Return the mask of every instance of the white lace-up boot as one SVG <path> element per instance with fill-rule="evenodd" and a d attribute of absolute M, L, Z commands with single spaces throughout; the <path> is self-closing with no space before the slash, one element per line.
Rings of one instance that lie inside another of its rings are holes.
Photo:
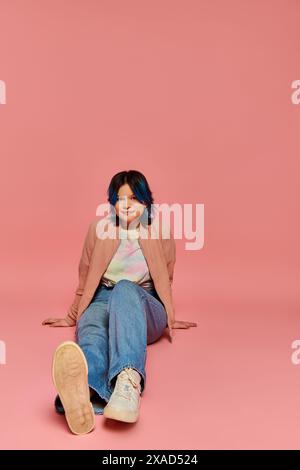
<path fill-rule="evenodd" d="M 136 422 L 138 419 L 141 400 L 141 387 L 140 383 L 141 377 L 139 373 L 135 369 L 129 368 L 125 368 L 118 374 L 114 390 L 107 405 L 105 406 L 103 414 L 106 418 L 114 419 L 130 423 Z"/>

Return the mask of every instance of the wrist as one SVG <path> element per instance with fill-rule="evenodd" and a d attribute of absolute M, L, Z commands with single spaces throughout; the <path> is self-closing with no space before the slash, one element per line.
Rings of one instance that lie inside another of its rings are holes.
<path fill-rule="evenodd" d="M 73 319 L 67 316 L 66 318 L 65 316 L 65 320 L 66 322 L 69 326 L 74 326 L 76 323 L 77 322 Z"/>

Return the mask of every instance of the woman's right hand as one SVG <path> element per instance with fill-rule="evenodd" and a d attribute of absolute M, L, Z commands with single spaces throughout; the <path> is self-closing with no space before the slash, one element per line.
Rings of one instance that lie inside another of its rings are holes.
<path fill-rule="evenodd" d="M 74 324 L 76 323 L 72 324 L 64 318 L 46 318 L 42 323 L 42 325 L 48 325 L 51 327 L 68 327 L 76 325 Z"/>

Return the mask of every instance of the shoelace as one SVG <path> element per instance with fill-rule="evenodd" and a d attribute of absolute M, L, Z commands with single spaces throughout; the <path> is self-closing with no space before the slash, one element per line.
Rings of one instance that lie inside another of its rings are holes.
<path fill-rule="evenodd" d="M 126 399 L 132 400 L 133 396 L 132 394 L 133 390 L 133 389 L 127 385 L 129 381 L 136 390 L 139 386 L 139 385 L 133 378 L 130 373 L 128 368 L 126 368 L 122 370 L 122 371 L 118 376 L 116 384 L 116 394 Z"/>

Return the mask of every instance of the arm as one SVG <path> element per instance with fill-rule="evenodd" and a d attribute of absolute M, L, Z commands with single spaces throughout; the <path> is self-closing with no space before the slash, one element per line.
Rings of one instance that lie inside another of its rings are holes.
<path fill-rule="evenodd" d="M 162 238 L 162 242 L 164 254 L 166 260 L 169 276 L 171 287 L 173 282 L 174 272 L 174 266 L 176 262 L 176 245 L 173 233 L 170 227 L 170 238 Z M 174 302 L 173 304 L 173 309 L 174 317 L 169 319 L 168 320 L 168 325 L 171 342 L 172 342 L 172 329 L 177 328 L 184 328 L 184 329 L 198 325 L 194 322 L 175 320 L 175 313 Z M 171 296 L 173 294 L 171 288 Z"/>
<path fill-rule="evenodd" d="M 171 286 L 173 282 L 174 272 L 174 268 L 176 261 L 176 245 L 172 229 L 170 227 L 170 238 L 161 238 L 163 250 L 166 261 L 168 271 L 169 275 L 170 284 Z"/>
<path fill-rule="evenodd" d="M 43 325 L 49 324 L 52 326 L 73 326 L 76 324 L 76 320 L 78 312 L 78 308 L 81 297 L 83 293 L 92 253 L 95 245 L 96 239 L 96 226 L 94 221 L 90 223 L 84 242 L 83 247 L 79 264 L 78 268 L 79 280 L 77 287 L 75 291 L 75 295 L 74 299 L 67 312 L 66 317 L 62 319 L 54 318 L 49 318 L 43 321 Z"/>
<path fill-rule="evenodd" d="M 85 284 L 86 278 L 88 273 L 90 261 L 96 239 L 96 228 L 94 223 L 92 222 L 89 227 L 85 238 L 78 269 L 79 282 L 77 287 L 75 291 L 75 296 L 73 302 L 70 306 L 67 312 L 66 321 L 71 325 L 69 326 L 76 324 L 76 320 L 78 312 L 78 306 L 82 296 Z"/>

